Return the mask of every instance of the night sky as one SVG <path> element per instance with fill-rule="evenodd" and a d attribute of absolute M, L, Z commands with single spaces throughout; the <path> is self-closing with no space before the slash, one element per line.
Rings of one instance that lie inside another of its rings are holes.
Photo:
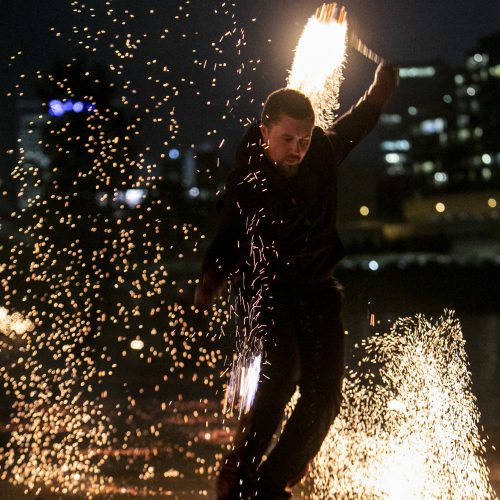
<path fill-rule="evenodd" d="M 2 81 L 0 137 L 2 173 L 9 169 L 13 160 L 3 153 L 14 145 L 15 137 L 15 100 L 4 96 L 20 79 L 19 75 L 25 74 L 22 86 L 27 97 L 33 93 L 32 77 L 37 69 L 47 73 L 56 59 L 68 60 L 83 52 L 90 59 L 112 64 L 112 54 L 105 49 L 114 36 L 151 34 L 150 41 L 167 26 L 175 33 L 174 17 L 183 1 L 163 0 L 143 0 L 139 2 L 109 1 L 116 13 L 128 10 L 136 15 L 135 21 L 123 27 L 111 22 L 112 16 L 105 16 L 105 0 L 96 0 L 85 2 L 24 0 L 20 2 L 2 2 L 0 62 Z M 390 59 L 401 63 L 429 61 L 441 58 L 452 65 L 460 66 L 468 52 L 473 50 L 479 37 L 499 32 L 500 4 L 497 0 L 478 0 L 474 2 L 461 0 L 420 1 L 412 0 L 380 0 L 369 2 L 365 0 L 346 0 L 345 4 L 350 21 L 355 24 L 361 37 L 371 48 Z M 178 101 L 176 111 L 181 127 L 180 146 L 202 141 L 206 131 L 213 126 L 219 128 L 219 135 L 225 136 L 228 151 L 241 132 L 240 123 L 217 124 L 224 110 L 217 109 L 218 104 L 235 92 L 234 72 L 235 64 L 222 75 L 217 88 L 211 88 L 206 79 L 191 71 L 188 62 L 191 46 L 203 49 L 216 34 L 230 28 L 229 18 L 212 15 L 213 9 L 223 4 L 222 0 L 203 1 L 192 0 L 191 5 L 196 7 L 196 13 L 178 30 L 198 35 L 184 38 L 181 45 L 174 36 L 163 44 L 156 43 L 143 44 L 134 61 L 125 67 L 122 78 L 132 80 L 141 90 L 136 98 L 146 103 L 153 91 L 140 84 L 145 69 L 138 64 L 152 58 L 169 64 L 171 79 L 185 75 L 193 79 L 206 99 L 211 99 L 215 104 L 205 113 L 189 95 Z M 253 84 L 242 100 L 237 114 L 239 119 L 258 116 L 261 102 L 270 91 L 283 85 L 293 56 L 293 50 L 306 20 L 320 3 L 315 1 L 295 0 L 242 0 L 236 3 L 237 25 L 244 28 L 247 43 L 245 57 L 261 59 L 252 77 Z M 342 109 L 348 107 L 361 94 L 372 78 L 373 65 L 354 54 L 349 57 L 341 98 Z M 76 43 L 85 25 L 92 31 L 106 28 L 107 34 L 100 39 L 100 48 L 94 53 L 84 52 Z M 84 2 L 86 8 L 95 7 L 97 15 L 91 19 L 88 9 L 78 15 L 70 7 Z M 158 128 L 149 135 L 150 141 L 161 143 L 162 135 Z M 12 62 L 9 58 L 19 51 L 23 53 Z M 230 62 L 235 55 L 229 50 L 227 57 Z M 75 36 L 73 26 L 80 31 Z M 154 8 L 154 16 L 148 12 Z"/>

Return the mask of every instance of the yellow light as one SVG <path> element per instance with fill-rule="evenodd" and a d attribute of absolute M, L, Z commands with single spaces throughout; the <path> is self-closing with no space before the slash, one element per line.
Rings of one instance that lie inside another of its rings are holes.
<path fill-rule="evenodd" d="M 313 16 L 308 21 L 296 48 L 294 59 L 288 80 L 288 87 L 301 91 L 308 96 L 311 101 L 316 114 L 316 124 L 324 128 L 332 124 L 334 117 L 334 111 L 339 108 L 338 101 L 339 88 L 343 79 L 342 71 L 345 58 L 347 25 L 345 21 L 340 24 L 336 21 L 324 22 Z"/>
<path fill-rule="evenodd" d="M 134 339 L 136 340 L 131 341 L 130 346 L 133 350 L 142 350 L 144 347 L 144 343 L 143 341 L 139 339 Z"/>
<path fill-rule="evenodd" d="M 439 202 L 439 203 L 436 204 L 435 208 L 437 212 L 441 213 L 445 212 L 446 208 L 444 203 Z"/>
<path fill-rule="evenodd" d="M 497 207 L 497 203 L 496 199 L 492 198 L 491 197 L 488 201 L 488 206 L 491 208 L 495 208 Z"/>
<path fill-rule="evenodd" d="M 370 211 L 368 207 L 366 206 L 362 206 L 360 209 L 360 214 L 365 217 L 369 215 Z"/>

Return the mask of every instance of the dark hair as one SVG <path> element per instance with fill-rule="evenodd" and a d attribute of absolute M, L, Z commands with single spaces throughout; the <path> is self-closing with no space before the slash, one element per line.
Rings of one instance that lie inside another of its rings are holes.
<path fill-rule="evenodd" d="M 310 118 L 313 122 L 315 115 L 312 105 L 308 97 L 304 94 L 296 90 L 288 88 L 282 88 L 271 93 L 267 98 L 261 116 L 261 121 L 264 125 L 269 126 L 279 121 L 281 115 L 286 115 L 295 119 L 302 120 Z"/>

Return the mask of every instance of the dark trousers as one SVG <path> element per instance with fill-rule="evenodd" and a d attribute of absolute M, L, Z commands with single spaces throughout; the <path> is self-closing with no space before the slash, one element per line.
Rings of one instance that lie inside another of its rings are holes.
<path fill-rule="evenodd" d="M 242 456 L 242 465 L 252 477 L 256 471 L 259 478 L 259 490 L 269 488 L 284 489 L 287 484 L 293 484 L 306 469 L 308 464 L 318 452 L 325 437 L 340 408 L 341 400 L 341 386 L 345 363 L 344 352 L 344 332 L 340 314 L 343 295 L 339 284 L 333 281 L 325 285 L 303 288 L 278 295 L 271 301 L 269 310 L 263 314 L 263 320 L 267 325 L 264 341 L 264 359 L 258 392 L 250 415 L 244 419 L 244 426 L 236 440 L 240 442 L 240 450 L 234 450 Z M 283 419 L 285 408 L 298 385 L 301 396 L 276 445 L 269 454 L 266 461 L 259 465 Z"/>

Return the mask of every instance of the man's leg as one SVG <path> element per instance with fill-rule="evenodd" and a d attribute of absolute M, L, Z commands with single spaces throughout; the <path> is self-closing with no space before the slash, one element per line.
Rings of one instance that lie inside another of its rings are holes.
<path fill-rule="evenodd" d="M 264 339 L 264 361 L 262 366 L 258 391 L 250 414 L 243 417 L 236 436 L 234 450 L 227 457 L 221 470 L 218 488 L 220 499 L 229 499 L 243 498 L 254 487 L 256 472 L 264 454 L 271 444 L 274 435 L 283 418 L 285 408 L 294 392 L 298 382 L 299 354 L 294 329 L 296 328 L 289 305 L 281 302 L 275 304 Z M 222 484 L 225 476 L 230 480 L 228 485 Z"/>
<path fill-rule="evenodd" d="M 278 443 L 266 461 L 259 470 L 260 483 L 257 498 L 273 498 L 276 492 L 284 491 L 286 485 L 300 475 L 317 453 L 335 417 L 339 412 L 341 401 L 341 388 L 344 369 L 344 338 L 343 327 L 340 315 L 341 303 L 341 294 L 335 289 L 327 289 L 317 295 L 306 297 L 300 303 L 301 329 L 299 336 L 301 370 L 300 385 L 301 396 L 290 418 Z"/>

